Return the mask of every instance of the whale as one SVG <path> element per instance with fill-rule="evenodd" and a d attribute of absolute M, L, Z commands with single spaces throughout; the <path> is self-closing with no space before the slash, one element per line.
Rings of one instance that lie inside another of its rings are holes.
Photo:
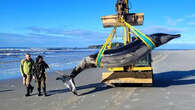
<path fill-rule="evenodd" d="M 129 66 L 133 64 L 135 64 L 136 61 L 152 51 L 153 50 L 149 48 L 139 39 L 137 39 L 132 42 L 126 45 L 119 48 L 113 49 L 109 49 L 105 50 L 105 51 L 101 58 L 101 68 L 106 67 L 104 68 L 114 67 L 118 67 Z M 96 53 L 83 58 L 83 60 L 76 66 L 75 66 L 70 74 L 70 77 L 74 78 L 75 77 L 84 70 L 86 69 L 93 68 L 97 68 L 96 60 L 98 53 Z M 181 36 L 180 34 L 172 34 L 160 33 L 156 33 L 154 34 L 146 35 L 155 43 L 156 47 L 158 47 L 167 43 L 172 40 Z"/>
<path fill-rule="evenodd" d="M 145 45 L 140 39 L 137 39 L 132 42 L 126 45 L 119 48 L 112 49 L 106 50 L 105 51 L 102 56 L 101 59 L 101 64 L 100 68 L 106 67 L 104 68 L 114 67 L 118 67 L 129 66 L 133 64 L 135 64 L 136 61 L 152 51 L 153 50 Z M 77 92 L 75 85 L 74 78 L 78 75 L 83 71 L 90 68 L 97 68 L 96 59 L 98 55 L 98 53 L 96 53 L 83 58 L 83 60 L 76 66 L 75 66 L 70 74 L 70 75 L 65 74 L 61 74 L 60 77 L 57 77 L 56 80 L 61 80 L 66 86 L 73 94 L 78 95 Z M 155 43 L 155 47 L 158 47 L 167 43 L 172 40 L 180 37 L 182 35 L 178 34 L 172 34 L 160 33 L 156 33 L 154 34 L 146 35 Z"/>

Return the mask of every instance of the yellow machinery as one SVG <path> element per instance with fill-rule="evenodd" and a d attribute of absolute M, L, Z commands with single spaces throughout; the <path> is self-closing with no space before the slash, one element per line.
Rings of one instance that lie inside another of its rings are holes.
<path fill-rule="evenodd" d="M 136 64 L 127 66 L 128 67 L 122 67 L 108 68 L 108 72 L 103 72 L 102 75 L 102 82 L 105 83 L 109 85 L 113 84 L 130 83 L 142 84 L 148 86 L 152 86 L 153 82 L 153 70 L 151 66 L 151 54 L 149 54 L 144 57 L 138 60 Z M 140 25 L 142 25 L 144 20 L 144 14 L 142 13 L 129 13 L 128 0 L 117 0 L 116 6 L 115 4 L 117 14 L 115 15 L 105 16 L 101 17 L 103 24 L 104 28 L 110 27 L 114 27 L 114 28 L 112 32 L 109 36 L 111 40 L 110 45 L 109 43 L 108 49 L 111 48 L 111 44 L 112 40 L 116 34 L 116 28 L 119 27 L 124 27 L 124 36 L 123 34 L 124 45 L 133 41 L 134 36 L 136 36 L 135 34 L 131 33 L 131 29 L 130 31 L 131 26 Z M 128 25 L 124 25 L 125 22 Z"/>

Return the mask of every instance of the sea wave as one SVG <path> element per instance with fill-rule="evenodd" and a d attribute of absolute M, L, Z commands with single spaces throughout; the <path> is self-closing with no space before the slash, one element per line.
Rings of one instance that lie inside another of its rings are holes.
<path fill-rule="evenodd" d="M 0 51 L 43 51 L 47 49 L 35 48 L 0 48 Z"/>
<path fill-rule="evenodd" d="M 0 48 L 0 58 L 6 57 L 9 56 L 23 56 L 27 53 L 30 53 L 32 55 L 40 55 L 40 54 L 42 55 L 55 53 L 62 52 L 83 52 L 94 51 L 98 51 L 94 49 L 89 49 L 85 48 L 87 49 L 70 48 Z"/>
<path fill-rule="evenodd" d="M 20 62 L 24 57 L 25 53 L 29 53 L 32 55 L 32 59 L 35 60 L 37 55 L 41 55 L 43 56 L 45 61 L 49 64 L 51 70 L 61 70 L 70 69 L 74 67 L 86 56 L 97 52 L 97 50 L 95 49 L 87 49 L 69 48 L 0 48 L 0 80 L 3 79 L 18 77 L 20 76 L 19 70 L 20 68 Z M 8 73 L 10 77 L 6 77 Z"/>

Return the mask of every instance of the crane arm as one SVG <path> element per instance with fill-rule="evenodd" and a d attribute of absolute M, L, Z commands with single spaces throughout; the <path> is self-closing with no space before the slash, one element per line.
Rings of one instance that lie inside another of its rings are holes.
<path fill-rule="evenodd" d="M 129 13 L 129 11 L 128 0 L 117 0 L 116 4 L 115 5 L 117 14 L 120 16 L 122 16 L 128 13 Z"/>

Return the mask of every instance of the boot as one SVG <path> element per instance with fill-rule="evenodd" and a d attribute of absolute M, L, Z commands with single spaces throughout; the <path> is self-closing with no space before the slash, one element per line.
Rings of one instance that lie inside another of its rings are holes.
<path fill-rule="evenodd" d="M 41 90 L 42 89 L 38 88 L 38 96 L 39 96 L 43 95 L 41 94 Z"/>
<path fill-rule="evenodd" d="M 24 95 L 27 97 L 30 96 L 30 87 L 28 87 L 30 86 L 26 87 L 26 92 L 28 92 Z"/>
<path fill-rule="evenodd" d="M 43 95 L 46 96 L 47 96 L 46 89 L 47 88 L 43 88 Z"/>
<path fill-rule="evenodd" d="M 31 85 L 29 85 L 30 87 L 30 93 L 32 93 L 34 89 L 35 88 Z"/>

